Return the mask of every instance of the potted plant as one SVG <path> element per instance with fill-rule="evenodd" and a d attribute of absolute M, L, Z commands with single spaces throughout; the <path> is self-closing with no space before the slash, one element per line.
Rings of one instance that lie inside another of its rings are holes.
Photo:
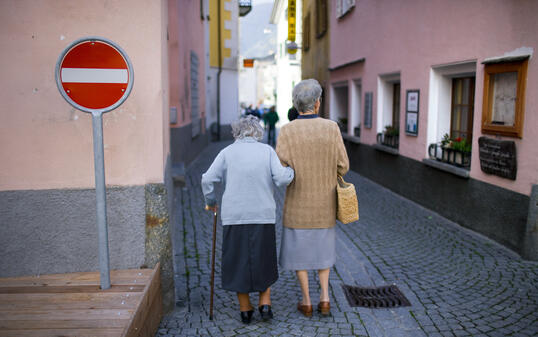
<path fill-rule="evenodd" d="M 471 144 L 465 138 L 458 137 L 451 142 L 451 148 L 453 151 L 453 163 L 458 166 L 469 166 L 470 164 L 471 148 Z"/>
<path fill-rule="evenodd" d="M 449 158 L 451 153 L 450 148 L 451 140 L 449 135 L 447 134 L 445 134 L 442 139 L 440 143 L 441 144 L 442 156 L 442 161 L 447 162 L 449 162 Z"/>
<path fill-rule="evenodd" d="M 438 143 L 442 153 L 440 160 L 457 166 L 466 167 L 470 166 L 471 150 L 471 143 L 465 139 L 460 137 L 453 139 L 447 134 L 445 134 L 440 142 Z M 437 145 L 436 143 L 431 145 Z M 431 157 L 431 151 L 430 154 Z"/>
<path fill-rule="evenodd" d="M 382 144 L 388 146 L 395 148 L 398 148 L 399 142 L 398 143 L 399 133 L 399 129 L 394 127 L 390 125 L 387 125 L 383 133 L 383 137 Z"/>
<path fill-rule="evenodd" d="M 354 136 L 356 137 L 360 137 L 360 133 L 361 129 L 360 126 L 356 126 L 358 127 L 354 127 Z"/>

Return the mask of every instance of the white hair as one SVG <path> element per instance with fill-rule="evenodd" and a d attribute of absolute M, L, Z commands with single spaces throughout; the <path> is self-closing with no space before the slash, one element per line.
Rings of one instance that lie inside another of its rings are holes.
<path fill-rule="evenodd" d="M 293 104 L 299 113 L 300 112 L 314 111 L 315 104 L 318 99 L 320 99 L 322 93 L 322 89 L 318 81 L 314 79 L 307 79 L 300 82 L 293 88 L 292 95 Z"/>
<path fill-rule="evenodd" d="M 246 115 L 248 116 L 242 117 L 238 120 L 234 121 L 231 125 L 232 129 L 232 134 L 235 139 L 241 139 L 247 137 L 252 137 L 259 141 L 263 136 L 263 129 L 260 123 L 258 118 L 252 115 Z"/>

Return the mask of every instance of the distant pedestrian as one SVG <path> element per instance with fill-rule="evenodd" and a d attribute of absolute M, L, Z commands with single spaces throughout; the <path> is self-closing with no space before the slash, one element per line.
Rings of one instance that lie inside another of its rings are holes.
<path fill-rule="evenodd" d="M 253 108 L 250 104 L 246 111 L 245 115 L 252 115 L 258 118 L 259 119 L 261 118 L 261 114 L 259 112 L 257 108 Z"/>
<path fill-rule="evenodd" d="M 294 107 L 293 107 L 288 110 L 288 119 L 290 122 L 294 120 L 298 117 L 299 114 L 296 108 Z"/>
<path fill-rule="evenodd" d="M 217 201 L 214 184 L 225 183 L 222 201 L 221 219 L 223 227 L 222 256 L 221 268 L 222 289 L 237 292 L 242 323 L 250 324 L 254 309 L 250 303 L 249 292 L 259 292 L 259 300 L 258 309 L 263 320 L 267 320 L 273 317 L 271 306 L 270 287 L 278 278 L 275 230 L 276 214 L 273 185 L 282 186 L 288 185 L 294 178 L 293 168 L 282 166 L 274 149 L 268 145 L 257 142 L 263 137 L 263 128 L 255 116 L 246 116 L 231 124 L 235 142 L 225 148 L 219 153 L 210 167 L 202 176 L 202 188 L 206 204 L 213 211 L 217 212 Z"/>
<path fill-rule="evenodd" d="M 349 170 L 349 161 L 339 128 L 335 122 L 318 117 L 322 88 L 316 80 L 310 79 L 299 82 L 292 91 L 293 103 L 299 113 L 298 119 L 281 127 L 276 150 L 282 163 L 293 168 L 295 172 L 295 180 L 287 187 L 284 208 L 282 237 L 280 255 L 280 264 L 283 269 L 296 271 L 302 291 L 302 301 L 298 303 L 297 308 L 301 313 L 308 317 L 312 315 L 312 306 L 309 293 L 308 270 L 318 270 L 321 291 L 318 309 L 322 315 L 330 315 L 329 293 L 328 288 L 330 267 L 334 265 L 336 257 L 335 242 L 336 204 L 336 195 L 337 175 L 343 176 Z"/>
<path fill-rule="evenodd" d="M 275 137 L 276 129 L 276 124 L 279 120 L 279 116 L 275 110 L 275 106 L 272 106 L 268 112 L 264 114 L 264 118 L 263 119 L 266 126 L 266 128 L 268 132 L 268 144 L 272 146 L 276 146 L 276 135 Z"/>

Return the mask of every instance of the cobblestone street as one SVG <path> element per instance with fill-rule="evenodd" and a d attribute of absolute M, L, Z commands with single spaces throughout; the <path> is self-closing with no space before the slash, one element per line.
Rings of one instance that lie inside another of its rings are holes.
<path fill-rule="evenodd" d="M 157 336 L 376 336 L 538 336 L 538 263 L 524 261 L 515 254 L 492 241 L 463 228 L 353 172 L 347 173 L 346 180 L 355 184 L 358 190 L 360 209 L 360 220 L 356 223 L 337 225 L 337 262 L 331 271 L 330 282 L 332 317 L 323 318 L 315 313 L 312 318 L 305 318 L 295 309 L 300 296 L 300 289 L 294 273 L 281 270 L 279 280 L 272 286 L 272 299 L 275 316 L 271 322 L 261 322 L 257 311 L 252 322 L 249 326 L 241 323 L 235 293 L 220 290 L 220 256 L 222 228 L 218 226 L 216 263 L 214 321 L 209 320 L 210 267 L 212 224 L 212 214 L 205 211 L 200 185 L 201 174 L 207 169 L 220 149 L 230 143 L 212 143 L 187 170 L 186 187 L 176 187 L 174 203 L 178 210 L 174 235 L 177 309 L 162 319 Z M 353 308 L 348 305 L 341 284 L 365 286 L 397 285 L 411 303 L 410 307 L 383 309 Z M 280 239 L 281 215 L 284 193 L 283 188 L 275 193 L 278 206 L 277 241 Z M 320 293 L 314 273 L 310 272 L 312 301 L 315 306 Z M 257 294 L 251 294 L 252 303 L 257 304 Z"/>

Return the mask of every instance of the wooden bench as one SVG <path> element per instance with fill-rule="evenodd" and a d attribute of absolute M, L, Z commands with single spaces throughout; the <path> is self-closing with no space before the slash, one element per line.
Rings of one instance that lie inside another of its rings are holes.
<path fill-rule="evenodd" d="M 59 336 L 95 337 L 100 336 L 120 336 L 131 337 L 154 336 L 162 317 L 162 303 L 159 264 L 153 269 L 111 270 L 111 289 L 100 290 L 99 272 L 88 272 L 5 278 L 0 278 L 0 336 L 12 337 L 40 336 L 38 337 Z"/>

